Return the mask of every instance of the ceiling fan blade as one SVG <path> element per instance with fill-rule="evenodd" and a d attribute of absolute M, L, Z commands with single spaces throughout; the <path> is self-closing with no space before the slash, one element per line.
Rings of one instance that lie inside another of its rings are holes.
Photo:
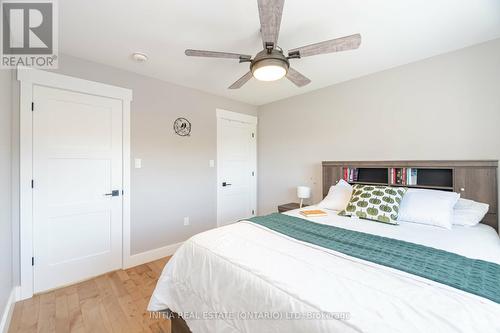
<path fill-rule="evenodd" d="M 230 86 L 229 85 L 229 89 L 238 89 L 240 88 L 253 77 L 253 75 L 251 71 L 249 71 Z"/>
<path fill-rule="evenodd" d="M 299 51 L 300 57 L 304 57 L 322 54 L 344 51 L 349 50 L 356 49 L 360 46 L 361 40 L 361 34 L 355 34 L 348 36 L 344 37 L 321 42 L 290 50 L 289 54 Z"/>
<path fill-rule="evenodd" d="M 311 81 L 310 79 L 301 74 L 301 73 L 290 67 L 288 70 L 286 77 L 298 87 L 302 87 L 310 83 Z"/>
<path fill-rule="evenodd" d="M 266 43 L 273 43 L 273 46 L 276 47 L 279 33 L 282 15 L 284 4 L 284 0 L 258 0 L 259 17 L 260 19 L 262 40 L 263 42 L 264 48 L 266 48 Z"/>
<path fill-rule="evenodd" d="M 217 58 L 238 59 L 250 59 L 251 57 L 250 55 L 236 54 L 237 53 L 219 52 L 214 51 L 198 50 L 188 49 L 186 50 L 185 51 L 185 55 L 188 56 L 206 57 Z"/>

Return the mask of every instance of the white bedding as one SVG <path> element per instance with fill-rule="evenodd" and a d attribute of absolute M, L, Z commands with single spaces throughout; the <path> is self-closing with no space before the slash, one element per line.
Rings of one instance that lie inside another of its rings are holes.
<path fill-rule="evenodd" d="M 357 259 L 329 250 L 295 240 L 261 226 L 245 221 L 199 234 L 186 241 L 177 251 L 162 273 L 149 305 L 150 312 L 168 309 L 182 314 L 193 332 L 384 332 L 500 332 L 500 305 L 486 299 L 443 285 L 396 270 Z M 469 257 L 500 263 L 500 239 L 493 229 L 484 225 L 472 227 L 455 227 L 451 230 L 403 222 L 398 227 L 338 216 L 331 211 L 329 216 L 309 219 L 312 221 L 404 240 L 450 251 Z M 319 312 L 335 313 L 345 319 L 317 319 Z M 288 318 L 300 315 L 314 319 L 293 320 Z M 264 319 L 270 316 L 276 318 L 281 316 L 282 320 Z M 297 211 L 291 211 L 290 215 L 298 215 Z M 248 320 L 251 315 L 259 319 Z M 211 320 L 215 315 L 220 320 Z"/>

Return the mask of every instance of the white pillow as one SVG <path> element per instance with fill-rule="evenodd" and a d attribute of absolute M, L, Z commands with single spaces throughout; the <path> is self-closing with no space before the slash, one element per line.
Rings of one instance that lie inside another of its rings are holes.
<path fill-rule="evenodd" d="M 347 206 L 352 195 L 353 187 L 344 180 L 340 180 L 336 185 L 330 187 L 329 191 L 327 195 L 317 206 L 321 208 L 329 209 L 333 210 L 340 211 L 344 210 Z"/>
<path fill-rule="evenodd" d="M 484 217 L 487 213 L 489 209 L 489 205 L 488 204 L 476 202 L 472 200 L 464 199 L 459 199 L 456 204 L 454 208 L 453 225 L 474 226 L 478 224 Z"/>
<path fill-rule="evenodd" d="M 459 194 L 452 192 L 448 192 L 435 190 L 419 189 L 408 189 L 402 200 L 399 211 L 398 221 L 418 223 L 451 229 L 453 222 L 453 210 L 456 203 L 460 196 Z"/>

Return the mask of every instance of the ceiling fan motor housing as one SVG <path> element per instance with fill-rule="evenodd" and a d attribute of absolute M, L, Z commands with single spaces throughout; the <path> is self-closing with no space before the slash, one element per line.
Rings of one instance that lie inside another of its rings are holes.
<path fill-rule="evenodd" d="M 254 73 L 258 69 L 262 67 L 269 66 L 276 66 L 283 67 L 287 73 L 290 65 L 289 60 L 284 56 L 283 52 L 275 48 L 271 50 L 263 50 L 257 54 L 250 64 L 250 70 Z"/>

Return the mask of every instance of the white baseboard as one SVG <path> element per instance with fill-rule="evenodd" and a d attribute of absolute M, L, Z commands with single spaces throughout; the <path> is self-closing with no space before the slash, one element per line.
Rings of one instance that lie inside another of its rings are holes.
<path fill-rule="evenodd" d="M 11 292 L 6 304 L 4 311 L 1 318 L 0 325 L 0 333 L 7 333 L 9 328 L 13 313 L 16 301 L 19 299 L 20 293 L 20 287 L 14 287 Z"/>
<path fill-rule="evenodd" d="M 136 266 L 153 261 L 157 260 L 164 257 L 173 255 L 178 248 L 184 243 L 179 241 L 179 243 L 168 245 L 163 247 L 148 251 L 133 255 L 130 256 L 124 263 L 124 268 L 128 268 Z"/>

